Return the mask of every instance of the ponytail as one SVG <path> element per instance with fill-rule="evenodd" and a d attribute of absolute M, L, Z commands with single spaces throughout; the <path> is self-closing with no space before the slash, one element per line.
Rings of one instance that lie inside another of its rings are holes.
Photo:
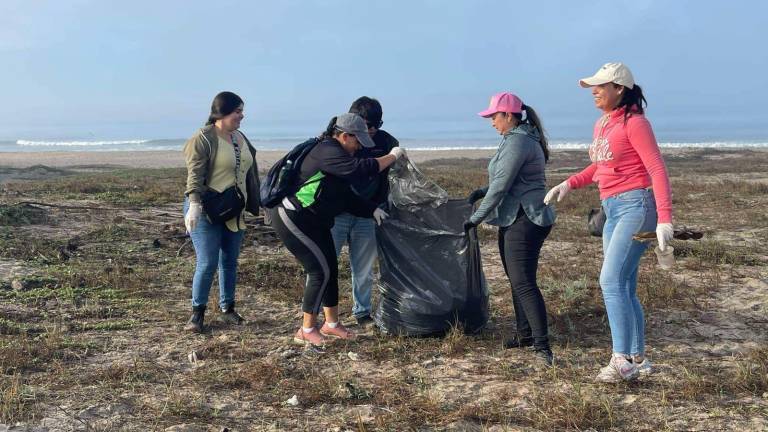
<path fill-rule="evenodd" d="M 334 137 L 336 130 L 337 117 L 335 115 L 330 121 L 327 126 L 325 130 L 321 133 L 318 139 L 323 140 Z"/>
<path fill-rule="evenodd" d="M 616 109 L 624 107 L 625 108 L 624 117 L 624 123 L 626 123 L 633 111 L 639 114 L 644 114 L 644 106 L 647 106 L 647 101 L 645 98 L 639 85 L 635 84 L 632 89 L 625 86 L 622 97 L 616 108 Z"/>
<path fill-rule="evenodd" d="M 539 141 L 541 147 L 545 158 L 546 163 L 549 159 L 549 153 L 548 140 L 545 133 L 543 126 L 539 117 L 533 108 L 527 105 L 522 104 L 522 109 L 526 114 L 526 119 L 525 121 L 535 127 L 538 131 L 540 136 Z M 519 118 L 517 119 L 522 121 L 522 113 L 514 115 Z"/>
<path fill-rule="evenodd" d="M 235 111 L 239 107 L 244 104 L 243 100 L 236 93 L 225 91 L 217 94 L 212 101 L 210 114 L 205 125 L 207 126 L 211 125 Z"/>

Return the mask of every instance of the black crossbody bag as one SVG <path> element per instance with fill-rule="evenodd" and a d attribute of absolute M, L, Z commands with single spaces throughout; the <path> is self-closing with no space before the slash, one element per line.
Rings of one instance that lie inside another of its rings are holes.
<path fill-rule="evenodd" d="M 231 137 L 235 155 L 235 184 L 221 192 L 210 189 L 201 195 L 202 206 L 205 212 L 212 223 L 223 223 L 233 218 L 238 217 L 245 207 L 245 197 L 238 185 L 238 175 L 240 167 L 240 159 L 241 151 L 233 133 Z"/>

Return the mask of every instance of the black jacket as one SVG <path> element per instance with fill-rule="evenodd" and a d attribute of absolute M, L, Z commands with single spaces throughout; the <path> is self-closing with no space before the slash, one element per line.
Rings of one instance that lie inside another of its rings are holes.
<path fill-rule="evenodd" d="M 361 182 L 357 181 L 352 183 L 353 190 L 359 195 L 372 201 L 379 205 L 384 204 L 387 200 L 389 189 L 388 177 L 389 167 L 381 172 L 370 177 Z M 363 148 L 355 153 L 355 157 L 362 158 L 378 158 L 386 155 L 395 147 L 399 146 L 398 140 L 384 130 L 378 130 L 372 138 L 375 144 L 374 148 Z"/>
<path fill-rule="evenodd" d="M 372 158 L 359 158 L 351 155 L 344 150 L 338 141 L 332 138 L 328 138 L 317 144 L 304 159 L 300 168 L 299 182 L 304 185 L 290 200 L 299 211 L 312 213 L 317 224 L 329 228 L 333 226 L 335 216 L 344 212 L 348 212 L 361 217 L 371 217 L 378 204 L 355 194 L 351 187 L 352 182 L 363 182 L 372 177 L 379 172 L 378 162 Z M 319 180 L 307 182 L 314 177 L 317 180 L 319 172 L 323 175 Z"/>

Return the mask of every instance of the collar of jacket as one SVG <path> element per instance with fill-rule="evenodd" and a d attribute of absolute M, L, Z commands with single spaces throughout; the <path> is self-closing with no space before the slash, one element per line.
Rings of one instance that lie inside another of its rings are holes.
<path fill-rule="evenodd" d="M 202 138 L 207 144 L 209 149 L 208 162 L 208 170 L 206 174 L 206 179 L 204 183 L 206 186 L 208 183 L 208 174 L 212 171 L 218 147 L 218 136 L 215 129 L 215 125 L 204 125 L 199 131 Z M 255 161 L 255 150 L 246 136 L 241 131 L 239 136 L 242 136 L 252 156 Z"/>
<path fill-rule="evenodd" d="M 521 123 L 516 126 L 508 131 L 504 134 L 504 138 L 517 134 L 521 135 L 525 135 L 537 141 L 540 139 L 540 134 L 537 128 L 530 124 L 526 123 Z"/>

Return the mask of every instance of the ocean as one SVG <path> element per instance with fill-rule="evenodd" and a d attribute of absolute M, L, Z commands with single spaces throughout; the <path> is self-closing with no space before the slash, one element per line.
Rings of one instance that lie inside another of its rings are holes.
<path fill-rule="evenodd" d="M 28 140 L 0 141 L 0 152 L 58 152 L 81 151 L 166 151 L 180 150 L 186 139 L 137 139 L 115 140 L 79 140 Z M 499 142 L 499 138 L 453 139 L 439 139 L 398 137 L 401 145 L 411 151 L 495 149 Z M 689 141 L 659 142 L 660 148 L 761 148 L 768 149 L 768 140 L 713 140 L 711 141 Z M 308 137 L 280 138 L 257 138 L 245 132 L 257 150 L 288 150 Z M 568 150 L 588 148 L 590 142 L 585 140 L 566 140 L 550 139 L 550 148 Z"/>
<path fill-rule="evenodd" d="M 40 134 L 28 133 L 18 138 L 0 135 L 0 152 L 102 151 L 157 151 L 180 150 L 186 139 L 196 128 L 192 127 L 177 127 L 171 131 L 140 133 L 131 130 L 101 131 L 97 133 L 63 129 L 59 132 L 47 130 Z M 486 122 L 470 121 L 394 121 L 384 125 L 384 129 L 396 136 L 402 145 L 410 151 L 496 149 L 500 139 Z M 670 122 L 653 127 L 661 148 L 768 148 L 768 132 L 754 123 L 751 128 L 743 127 L 724 129 L 707 123 L 682 125 Z M 258 150 L 287 150 L 319 132 L 319 128 L 311 126 L 277 125 L 243 125 L 243 131 Z M 587 149 L 591 141 L 589 121 L 553 124 L 548 130 L 551 149 Z M 173 137 L 171 138 L 158 138 L 159 134 Z M 138 130 L 152 130 L 155 128 L 147 127 Z"/>

